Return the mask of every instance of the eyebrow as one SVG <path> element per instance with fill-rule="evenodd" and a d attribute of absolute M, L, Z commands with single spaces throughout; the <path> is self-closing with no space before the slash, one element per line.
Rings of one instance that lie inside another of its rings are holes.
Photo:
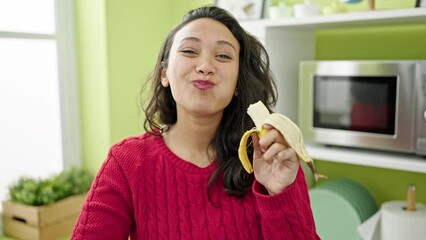
<path fill-rule="evenodd" d="M 234 49 L 235 52 L 237 52 L 236 48 L 229 42 L 225 40 L 218 40 L 216 43 L 219 45 L 227 45 Z M 187 41 L 191 41 L 200 42 L 202 41 L 198 38 L 194 37 L 186 37 L 182 39 L 181 42 Z"/>

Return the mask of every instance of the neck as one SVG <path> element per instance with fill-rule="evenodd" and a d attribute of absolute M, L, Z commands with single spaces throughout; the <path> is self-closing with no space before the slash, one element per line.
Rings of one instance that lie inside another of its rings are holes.
<path fill-rule="evenodd" d="M 163 135 L 165 141 L 168 147 L 179 157 L 200 167 L 207 167 L 215 159 L 214 149 L 209 148 L 211 142 L 216 132 L 221 120 L 222 116 L 218 116 L 205 118 L 194 118 L 190 116 L 182 117 L 178 116 L 178 121 L 167 130 Z"/>

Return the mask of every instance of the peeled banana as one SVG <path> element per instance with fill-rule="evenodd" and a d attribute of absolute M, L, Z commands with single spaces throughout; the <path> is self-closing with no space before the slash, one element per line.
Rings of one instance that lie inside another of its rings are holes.
<path fill-rule="evenodd" d="M 306 151 L 302 135 L 300 130 L 295 123 L 291 121 L 288 117 L 278 113 L 273 113 L 271 114 L 264 104 L 260 100 L 259 102 L 252 104 L 248 107 L 247 112 L 252 119 L 256 127 L 256 128 L 246 131 L 240 141 L 239 149 L 238 150 L 239 158 L 244 168 L 248 173 L 252 173 L 253 169 L 247 154 L 247 142 L 252 133 L 257 132 L 260 138 L 269 131 L 261 126 L 268 124 L 272 126 L 280 132 L 289 146 L 294 150 L 300 160 L 305 161 L 313 173 L 316 180 L 325 176 L 316 173 L 314 166 L 313 160 Z"/>

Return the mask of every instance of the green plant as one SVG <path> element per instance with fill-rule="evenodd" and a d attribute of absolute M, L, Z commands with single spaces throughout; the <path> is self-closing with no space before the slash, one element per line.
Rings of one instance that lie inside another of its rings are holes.
<path fill-rule="evenodd" d="M 17 182 L 9 187 L 9 194 L 12 201 L 27 205 L 38 206 L 50 204 L 70 196 L 87 192 L 90 188 L 94 176 L 86 170 L 77 168 L 72 168 L 46 179 L 39 179 L 26 177 L 24 176 L 19 178 Z"/>

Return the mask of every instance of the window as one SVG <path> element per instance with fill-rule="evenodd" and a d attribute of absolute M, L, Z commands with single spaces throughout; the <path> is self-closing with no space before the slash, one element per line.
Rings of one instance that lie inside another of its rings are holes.
<path fill-rule="evenodd" d="M 45 177 L 69 167 L 81 164 L 80 136 L 75 59 L 75 45 L 73 23 L 73 1 L 51 0 L 0 0 L 0 153 L 0 202 L 8 198 L 7 187 L 21 176 Z"/>

